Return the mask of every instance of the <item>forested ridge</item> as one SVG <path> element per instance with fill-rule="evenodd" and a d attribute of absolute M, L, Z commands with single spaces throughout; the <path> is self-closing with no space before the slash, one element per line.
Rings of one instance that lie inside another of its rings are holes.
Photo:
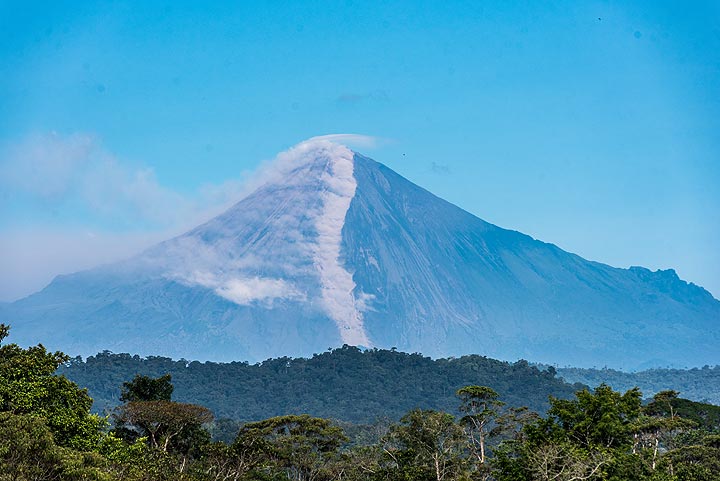
<path fill-rule="evenodd" d="M 587 385 L 594 386 L 605 383 L 619 390 L 626 390 L 638 386 L 647 397 L 664 390 L 673 389 L 683 393 L 683 397 L 696 401 L 720 405 L 720 365 L 699 368 L 683 369 L 657 368 L 634 372 L 626 372 L 610 369 L 557 368 L 557 375 L 572 383 L 578 382 Z"/>
<path fill-rule="evenodd" d="M 508 404 L 527 406 L 534 411 L 543 412 L 549 408 L 548 395 L 567 399 L 583 386 L 566 384 L 550 370 L 540 370 L 524 361 L 513 363 L 503 362 L 476 355 L 434 360 L 421 355 L 378 349 L 362 351 L 355 347 L 345 346 L 308 358 L 276 358 L 257 364 L 174 361 L 163 357 L 143 358 L 126 354 L 101 353 L 84 360 L 74 359 L 62 366 L 59 371 L 82 387 L 86 387 L 95 401 L 94 411 L 101 413 L 118 405 L 121 383 L 139 374 L 156 377 L 171 373 L 177 400 L 200 404 L 211 409 L 217 417 L 243 421 L 255 421 L 283 414 L 306 414 L 357 423 L 371 423 L 381 416 L 396 420 L 413 408 L 432 409 L 453 412 L 457 410 L 456 390 L 466 385 L 483 385 L 493 387 Z"/>
<path fill-rule="evenodd" d="M 14 344 L 0 345 L 0 481 L 362 481 L 720 481 L 720 407 L 684 399 L 673 389 L 657 393 L 647 402 L 642 401 L 643 394 L 637 387 L 622 393 L 603 383 L 593 389 L 583 388 L 567 398 L 550 397 L 542 416 L 524 406 L 509 404 L 493 387 L 471 384 L 453 391 L 454 405 L 448 410 L 411 408 L 398 420 L 386 420 L 363 432 L 354 425 L 307 414 L 284 414 L 250 422 L 225 424 L 233 432 L 224 442 L 212 441 L 211 433 L 221 423 L 206 406 L 176 400 L 172 373 L 156 376 L 137 374 L 119 383 L 118 405 L 105 416 L 90 413 L 92 399 L 84 389 L 57 372 L 60 366 L 78 364 L 61 352 L 50 353 L 41 345 L 26 349 Z M 503 366 L 531 379 L 557 381 L 551 369 L 541 373 L 523 362 Z M 368 355 L 347 347 L 325 354 L 322 366 L 327 360 Z M 8 335 L 8 327 L 0 324 L 0 342 Z M 421 363 L 420 355 L 403 355 Z M 332 371 L 341 372 L 342 362 L 337 362 Z M 276 360 L 266 363 L 279 369 Z M 284 361 L 288 372 L 293 362 Z"/>

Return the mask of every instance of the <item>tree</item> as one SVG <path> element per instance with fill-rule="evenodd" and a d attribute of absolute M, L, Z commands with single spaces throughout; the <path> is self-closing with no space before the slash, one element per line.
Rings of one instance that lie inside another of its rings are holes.
<path fill-rule="evenodd" d="M 655 470 L 657 466 L 661 447 L 671 453 L 676 449 L 676 454 L 684 452 L 675 448 L 682 447 L 675 442 L 684 433 L 698 427 L 701 423 L 680 416 L 676 408 L 678 404 L 683 405 L 685 400 L 679 398 L 679 392 L 672 390 L 666 390 L 656 393 L 651 401 L 643 409 L 643 414 L 636 423 L 635 436 L 635 442 L 633 446 L 633 453 L 637 453 L 644 448 L 652 451 L 651 464 L 651 469 Z M 702 403 L 692 403 L 701 407 Z M 689 409 L 682 409 L 685 413 Z M 693 415 L 697 412 L 690 411 Z M 673 459 L 672 455 L 669 459 Z"/>
<path fill-rule="evenodd" d="M 566 400 L 551 398 L 551 408 L 548 412 L 549 417 L 555 425 L 561 428 L 571 442 L 585 449 L 603 448 L 607 449 L 632 445 L 633 421 L 639 416 L 641 407 L 641 392 L 636 388 L 630 390 L 623 394 L 612 390 L 609 386 L 602 384 L 592 392 L 586 389 L 576 392 L 576 400 Z"/>
<path fill-rule="evenodd" d="M 678 480 L 689 481 L 720 481 L 720 449 L 710 446 L 697 445 L 684 447 L 669 451 L 661 459 L 658 467 Z"/>
<path fill-rule="evenodd" d="M 123 383 L 121 398 L 125 403 L 116 409 L 114 416 L 116 425 L 114 433 L 122 439 L 131 443 L 142 437 L 146 438 L 149 449 L 164 453 L 172 453 L 180 455 L 181 461 L 179 472 L 183 472 L 188 459 L 199 457 L 204 446 L 210 443 L 210 435 L 204 425 L 212 421 L 213 415 L 209 409 L 198 405 L 170 401 L 174 387 L 171 382 L 171 376 L 167 374 L 158 378 L 136 375 L 132 381 Z"/>
<path fill-rule="evenodd" d="M 467 460 L 464 455 L 468 446 L 463 430 L 455 421 L 454 417 L 447 413 L 437 411 L 414 409 L 402 418 L 400 424 L 393 426 L 385 438 L 384 450 L 400 472 L 404 479 L 425 479 L 439 481 L 457 479 L 467 468 Z"/>
<path fill-rule="evenodd" d="M 546 418 L 537 420 L 525 426 L 521 438 L 503 442 L 494 463 L 498 471 L 497 480 L 537 480 L 576 481 L 603 478 L 611 468 L 618 455 L 629 451 L 633 443 L 633 433 L 636 421 L 640 414 L 641 394 L 637 388 L 623 394 L 613 391 L 609 386 L 602 384 L 592 392 L 586 389 L 576 392 L 576 398 L 571 400 L 550 398 L 551 407 Z"/>
<path fill-rule="evenodd" d="M 639 454 L 642 449 L 650 449 L 652 452 L 651 463 L 651 469 L 655 470 L 661 445 L 668 449 L 672 448 L 673 439 L 680 433 L 696 426 L 696 424 L 692 421 L 675 416 L 666 418 L 658 416 L 650 416 L 642 415 L 635 421 L 634 438 L 632 449 L 632 454 Z"/>
<path fill-rule="evenodd" d="M 106 425 L 106 420 L 90 413 L 92 401 L 86 391 L 64 377 L 55 374 L 58 367 L 70 357 L 60 352 L 50 353 L 41 345 L 25 349 L 15 344 L 0 345 L 0 411 L 18 415 L 29 414 L 43 418 L 58 445 L 87 451 L 95 448 L 101 436 L 101 429 Z M 10 327 L 0 324 L 0 343 L 7 335 Z"/>
<path fill-rule="evenodd" d="M 643 410 L 647 415 L 674 418 L 683 418 L 694 421 L 703 429 L 711 431 L 720 431 L 720 406 L 680 398 L 677 391 L 661 391 L 654 396 L 650 403 L 645 406 Z"/>
<path fill-rule="evenodd" d="M 484 464 L 486 459 L 486 439 L 490 433 L 490 427 L 494 420 L 498 416 L 499 410 L 505 403 L 498 400 L 499 394 L 489 387 L 472 385 L 463 387 L 456 392 L 462 403 L 459 410 L 466 414 L 460 419 L 460 423 L 463 427 L 468 438 L 471 451 L 480 464 Z"/>
<path fill-rule="evenodd" d="M 318 479 L 338 457 L 338 448 L 348 441 L 341 428 L 332 425 L 329 420 L 305 415 L 287 415 L 272 418 L 259 422 L 249 423 L 242 427 L 233 445 L 236 456 L 241 459 L 253 460 L 252 469 L 271 473 L 278 470 L 284 473 L 288 479 L 295 481 L 307 481 Z"/>
<path fill-rule="evenodd" d="M 198 405 L 160 400 L 158 401 L 135 401 L 126 403 L 118 409 L 118 419 L 120 423 L 134 426 L 140 429 L 142 433 L 148 436 L 150 448 L 158 448 L 167 453 L 171 441 L 175 438 L 185 429 L 191 426 L 199 426 L 213 420 L 212 414 L 208 409 Z"/>
<path fill-rule="evenodd" d="M 107 461 L 96 453 L 80 452 L 56 445 L 51 432 L 42 418 L 27 414 L 17 415 L 5 412 L 0 414 L 0 481 L 48 481 L 52 480 L 65 481 L 111 481 L 112 477 L 106 471 Z"/>
<path fill-rule="evenodd" d="M 158 378 L 154 378 L 142 375 L 136 375 L 132 381 L 128 382 L 124 382 L 121 390 L 120 401 L 125 402 L 150 401 L 170 401 L 174 390 L 170 373 Z"/>

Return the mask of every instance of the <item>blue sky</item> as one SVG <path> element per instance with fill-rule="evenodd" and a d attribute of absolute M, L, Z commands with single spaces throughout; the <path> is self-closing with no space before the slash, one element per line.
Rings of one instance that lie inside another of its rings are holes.
<path fill-rule="evenodd" d="M 388 2 L 64 2 L 0 1 L 0 300 L 10 300 L 39 289 L 55 275 L 117 259 L 209 216 L 240 195 L 243 180 L 264 160 L 308 137 L 334 133 L 355 133 L 377 137 L 376 146 L 357 148 L 436 194 L 495 224 L 524 232 L 586 257 L 620 267 L 676 268 L 681 277 L 720 295 L 720 5 L 716 2 Z"/>

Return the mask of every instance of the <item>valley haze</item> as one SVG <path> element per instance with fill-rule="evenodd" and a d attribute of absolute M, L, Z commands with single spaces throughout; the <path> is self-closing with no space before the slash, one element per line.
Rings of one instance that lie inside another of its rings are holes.
<path fill-rule="evenodd" d="M 344 344 L 403 350 L 438 357 L 476 353 L 504 360 L 524 359 L 552 364 L 630 369 L 659 366 L 698 366 L 718 363 L 720 339 L 720 302 L 701 287 L 681 280 L 673 270 L 621 269 L 588 260 L 521 233 L 497 227 L 431 194 L 385 166 L 339 143 L 343 138 L 321 137 L 306 141 L 279 155 L 258 188 L 224 212 L 179 236 L 160 243 L 127 260 L 68 275 L 59 276 L 40 292 L 0 307 L 1 318 L 12 325 L 11 341 L 26 345 L 42 342 L 49 348 L 86 356 L 104 350 L 213 361 L 258 360 L 280 356 L 305 356 Z"/>

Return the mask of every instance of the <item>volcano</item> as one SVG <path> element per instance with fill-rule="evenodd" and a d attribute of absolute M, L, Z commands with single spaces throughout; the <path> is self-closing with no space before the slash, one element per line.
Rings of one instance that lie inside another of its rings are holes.
<path fill-rule="evenodd" d="M 310 355 L 343 344 L 418 352 L 435 357 L 474 353 L 507 360 L 523 359 L 561 365 L 631 368 L 655 366 L 696 366 L 720 362 L 720 302 L 703 288 L 681 280 L 673 270 L 651 272 L 643 267 L 617 268 L 585 259 L 527 235 L 490 224 L 414 184 L 380 163 L 327 140 L 310 140 L 280 155 L 262 185 L 227 211 L 184 234 L 154 246 L 128 260 L 69 275 L 58 276 L 44 290 L 0 308 L 3 321 L 12 325 L 10 340 L 24 345 L 38 343 L 73 354 L 88 355 L 102 350 L 213 361 L 259 361 L 269 357 Z"/>

